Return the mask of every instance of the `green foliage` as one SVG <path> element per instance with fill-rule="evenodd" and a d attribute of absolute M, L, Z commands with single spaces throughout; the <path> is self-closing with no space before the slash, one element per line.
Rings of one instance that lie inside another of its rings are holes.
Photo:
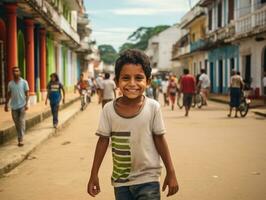
<path fill-rule="evenodd" d="M 171 26 L 165 25 L 158 25 L 160 26 L 152 27 L 141 27 L 139 28 L 128 37 L 128 40 L 132 41 L 132 43 L 130 42 L 125 43 L 121 46 L 119 50 L 121 52 L 127 49 L 131 49 L 133 48 L 137 49 L 144 50 L 147 48 L 149 39 L 155 35 L 159 34 L 161 32 L 170 27 Z"/>
<path fill-rule="evenodd" d="M 113 64 L 117 58 L 118 56 L 117 52 L 116 51 L 113 47 L 113 46 L 105 44 L 103 45 L 99 45 L 98 49 L 99 49 L 100 56 L 102 61 L 107 64 Z"/>

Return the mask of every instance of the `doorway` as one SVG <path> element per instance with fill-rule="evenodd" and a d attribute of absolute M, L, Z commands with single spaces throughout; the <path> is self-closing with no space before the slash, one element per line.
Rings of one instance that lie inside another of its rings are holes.
<path fill-rule="evenodd" d="M 223 93 L 223 60 L 219 60 L 218 71 L 218 75 L 219 79 L 218 82 L 219 84 L 218 89 L 219 93 Z"/>
<path fill-rule="evenodd" d="M 213 62 L 210 62 L 210 89 L 213 94 L 214 91 L 214 67 Z"/>

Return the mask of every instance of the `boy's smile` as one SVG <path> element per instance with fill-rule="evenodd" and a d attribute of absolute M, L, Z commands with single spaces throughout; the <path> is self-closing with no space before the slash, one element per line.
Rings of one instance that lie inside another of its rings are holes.
<path fill-rule="evenodd" d="M 119 79 L 117 83 L 117 87 L 119 87 L 123 95 L 130 99 L 132 99 L 142 96 L 146 88 L 149 83 L 149 79 L 147 79 L 141 65 L 137 64 L 125 64 L 122 69 L 120 73 Z"/>

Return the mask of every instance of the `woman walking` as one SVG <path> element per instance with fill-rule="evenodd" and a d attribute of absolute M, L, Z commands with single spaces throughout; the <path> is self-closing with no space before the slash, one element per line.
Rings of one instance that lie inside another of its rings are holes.
<path fill-rule="evenodd" d="M 172 77 L 169 82 L 168 87 L 167 89 L 169 98 L 171 103 L 171 109 L 174 110 L 174 107 L 176 96 L 178 89 L 177 84 L 174 77 Z"/>
<path fill-rule="evenodd" d="M 229 112 L 228 117 L 231 117 L 231 114 L 234 107 L 235 109 L 235 116 L 237 119 L 238 115 L 237 114 L 239 109 L 241 98 L 241 89 L 244 85 L 244 83 L 241 76 L 236 73 L 236 71 L 233 71 L 232 74 L 230 85 L 230 108 Z"/>
<path fill-rule="evenodd" d="M 45 103 L 45 105 L 47 105 L 47 101 L 49 98 L 51 110 L 53 118 L 53 127 L 56 128 L 57 128 L 58 124 L 58 117 L 59 105 L 61 100 L 61 98 L 64 104 L 65 102 L 65 92 L 63 86 L 59 80 L 58 76 L 56 73 L 52 73 L 50 76 L 50 80 L 47 86 L 47 95 Z M 61 91 L 63 94 L 63 99 L 61 97 Z"/>

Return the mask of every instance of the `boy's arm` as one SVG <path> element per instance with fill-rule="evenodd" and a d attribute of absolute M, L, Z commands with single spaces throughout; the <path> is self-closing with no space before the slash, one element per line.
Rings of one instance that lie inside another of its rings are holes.
<path fill-rule="evenodd" d="M 166 176 L 163 185 L 163 191 L 165 190 L 168 185 L 168 192 L 167 196 L 169 196 L 173 195 L 178 192 L 179 189 L 176 177 L 175 172 L 173 165 L 168 147 L 168 146 L 164 137 L 164 135 L 154 135 L 153 137 L 156 148 L 163 161 L 166 168 Z"/>
<path fill-rule="evenodd" d="M 100 192 L 100 188 L 98 176 L 99 169 L 100 167 L 107 150 L 109 143 L 109 138 L 100 136 L 98 140 L 97 145 L 95 151 L 93 165 L 91 171 L 90 179 L 88 183 L 87 190 L 88 193 L 93 197 L 94 197 Z"/>

